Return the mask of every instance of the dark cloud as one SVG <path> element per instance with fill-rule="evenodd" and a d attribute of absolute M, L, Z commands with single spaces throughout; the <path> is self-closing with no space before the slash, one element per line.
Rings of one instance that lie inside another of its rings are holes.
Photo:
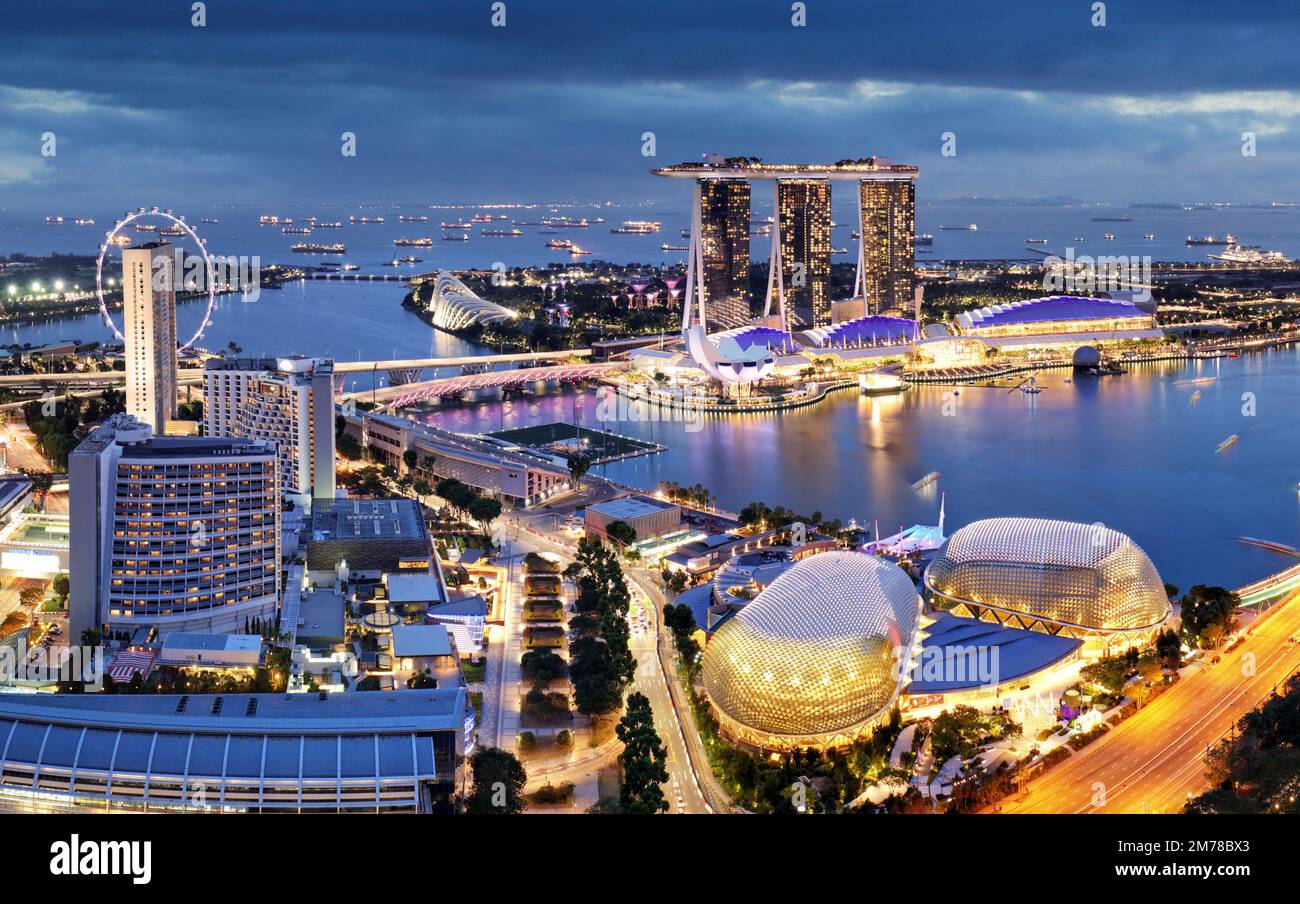
<path fill-rule="evenodd" d="M 1300 14 L 1293 3 L 1109 1 L 1106 28 L 1092 28 L 1088 0 L 993 3 L 947 0 L 894 4 L 808 0 L 808 27 L 790 27 L 790 3 L 761 0 L 622 2 L 506 0 L 507 27 L 490 27 L 490 2 L 207 2 L 207 28 L 190 27 L 190 3 L 173 0 L 77 0 L 6 8 L 0 86 L 0 186 L 10 207 L 64 201 L 122 204 L 144 197 L 178 205 L 201 202 L 644 198 L 673 196 L 672 188 L 644 174 L 652 163 L 693 157 L 705 150 L 807 160 L 877 152 L 921 164 L 927 194 L 1066 194 L 1122 200 L 1135 192 L 1185 198 L 1205 189 L 1204 172 L 1229 168 L 1217 183 L 1249 197 L 1272 197 L 1296 165 L 1290 133 L 1300 78 L 1292 45 Z M 1260 129 L 1260 157 L 1240 157 L 1240 132 Z M 59 157 L 33 161 L 46 130 L 59 134 Z M 959 136 L 959 158 L 939 157 L 939 135 L 950 130 Z M 640 135 L 656 132 L 659 161 L 640 157 Z M 359 157 L 339 156 L 339 135 L 357 133 Z M 1280 92 L 1236 105 L 1231 92 Z M 1197 105 L 1195 96 L 1228 95 L 1227 102 Z"/>

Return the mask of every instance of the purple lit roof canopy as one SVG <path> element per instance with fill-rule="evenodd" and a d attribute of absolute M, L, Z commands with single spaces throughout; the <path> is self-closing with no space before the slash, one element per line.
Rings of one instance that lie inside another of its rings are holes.
<path fill-rule="evenodd" d="M 918 326 L 916 321 L 911 319 L 879 315 L 869 315 L 801 332 L 798 337 L 808 345 L 814 347 L 856 347 L 899 344 L 915 341 L 918 337 Z"/>
<path fill-rule="evenodd" d="M 1150 321 L 1151 315 L 1126 299 L 1099 298 L 1075 296 L 1051 296 L 988 306 L 960 314 L 957 321 L 960 328 L 964 331 L 1011 325 L 1068 321 L 1110 320 L 1132 318 Z"/>

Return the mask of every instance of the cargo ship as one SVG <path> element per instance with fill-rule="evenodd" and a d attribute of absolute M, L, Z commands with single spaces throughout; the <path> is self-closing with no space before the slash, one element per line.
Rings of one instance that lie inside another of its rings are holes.
<path fill-rule="evenodd" d="M 398 222 L 428 222 L 430 218 L 426 215 L 399 215 Z"/>
<path fill-rule="evenodd" d="M 393 240 L 393 245 L 401 247 L 432 247 L 433 240 L 429 237 L 420 237 L 412 239 L 402 237 L 397 239 Z"/>
<path fill-rule="evenodd" d="M 441 237 L 443 241 L 469 241 L 469 233 L 444 233 Z"/>
<path fill-rule="evenodd" d="M 1209 235 L 1198 237 L 1188 235 L 1186 239 L 1186 245 L 1191 246 L 1211 246 L 1220 245 L 1229 246 L 1237 244 L 1236 237 L 1230 233 L 1225 235 L 1222 239 Z"/>
<path fill-rule="evenodd" d="M 522 230 L 515 228 L 509 229 L 484 229 L 480 231 L 480 235 L 491 237 L 517 237 L 525 235 Z"/>
<path fill-rule="evenodd" d="M 974 223 L 970 223 L 972 224 L 951 226 L 943 225 L 939 226 L 940 230 L 947 231 L 978 231 L 978 226 Z"/>
<path fill-rule="evenodd" d="M 446 230 L 469 230 L 473 228 L 473 223 L 462 221 L 456 222 L 443 222 L 440 224 L 440 228 Z"/>
<path fill-rule="evenodd" d="M 934 240 L 932 234 L 920 234 L 915 236 L 915 244 L 918 246 L 932 246 Z"/>
<path fill-rule="evenodd" d="M 316 254 L 341 254 L 346 252 L 346 246 L 342 243 L 327 244 L 319 243 L 296 243 L 291 246 L 290 250 L 295 253 Z"/>
<path fill-rule="evenodd" d="M 348 218 L 350 223 L 361 225 L 382 224 L 386 221 L 382 216 L 373 217 L 367 216 L 357 216 L 353 215 Z"/>
<path fill-rule="evenodd" d="M 568 249 L 572 247 L 572 241 L 567 239 L 560 239 L 558 240 L 548 240 L 545 244 L 546 248 L 561 249 Z"/>
<path fill-rule="evenodd" d="M 311 227 L 284 227 L 281 231 L 283 235 L 309 235 L 313 232 Z"/>

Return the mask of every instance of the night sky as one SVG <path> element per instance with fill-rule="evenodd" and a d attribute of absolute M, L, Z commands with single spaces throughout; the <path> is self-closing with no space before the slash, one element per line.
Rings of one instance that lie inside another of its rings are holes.
<path fill-rule="evenodd" d="M 792 27 L 790 2 L 719 0 L 506 0 L 506 26 L 492 27 L 492 2 L 305 2 L 208 0 L 206 28 L 192 27 L 189 0 L 64 0 L 27 4 L 6 1 L 0 23 L 0 205 L 11 211 L 74 213 L 106 206 L 331 203 L 654 200 L 680 197 L 680 187 L 646 175 L 648 168 L 712 152 L 811 162 L 879 154 L 921 166 L 923 198 L 1067 196 L 1104 201 L 1300 200 L 1300 54 L 1300 3 L 1116 0 L 1106 4 L 1106 27 L 1092 27 L 1092 0 L 1039 0 L 1035 2 L 807 0 L 807 27 Z M 342 156 L 340 135 L 357 135 L 357 156 Z M 643 132 L 655 133 L 657 157 L 641 156 Z M 956 134 L 957 156 L 940 155 L 944 132 Z M 1256 133 L 1256 157 L 1241 154 L 1244 131 Z M 57 156 L 40 155 L 45 132 L 56 134 Z"/>

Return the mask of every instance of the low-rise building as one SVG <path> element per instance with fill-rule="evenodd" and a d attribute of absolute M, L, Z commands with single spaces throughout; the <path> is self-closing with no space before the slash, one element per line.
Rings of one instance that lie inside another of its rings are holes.
<path fill-rule="evenodd" d="M 621 521 L 635 529 L 637 541 L 661 536 L 681 529 L 681 509 L 673 504 L 660 502 L 637 496 L 628 496 L 588 506 L 584 512 L 584 526 L 588 537 L 597 537 L 603 540 L 609 540 L 607 531 L 610 524 Z"/>

